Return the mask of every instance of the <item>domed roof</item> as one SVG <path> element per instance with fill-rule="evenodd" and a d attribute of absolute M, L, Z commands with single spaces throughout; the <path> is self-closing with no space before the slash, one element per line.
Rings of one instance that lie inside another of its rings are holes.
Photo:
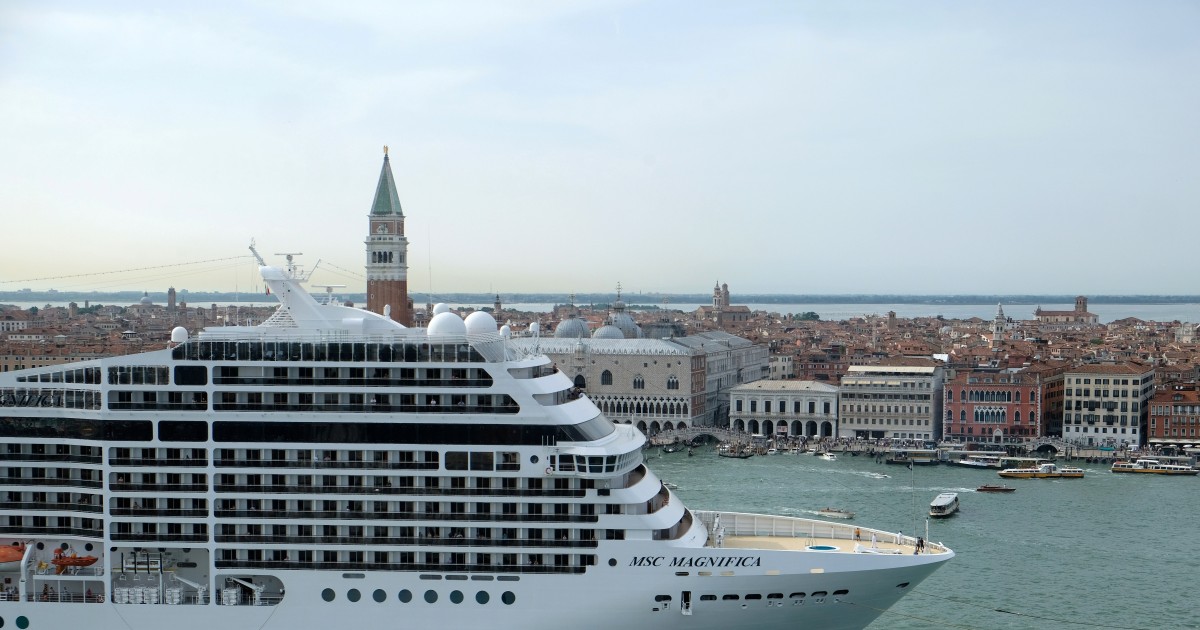
<path fill-rule="evenodd" d="M 621 329 L 611 324 L 607 324 L 597 329 L 592 335 L 592 338 L 597 339 L 624 339 L 625 336 Z"/>
<path fill-rule="evenodd" d="M 466 334 L 467 330 L 465 322 L 455 314 L 450 312 L 445 312 L 435 315 L 431 320 L 427 330 L 428 336 L 462 336 Z"/>
<path fill-rule="evenodd" d="M 528 330 L 530 334 L 534 334 L 535 335 L 540 333 L 541 326 L 539 322 L 534 322 L 529 325 Z"/>
<path fill-rule="evenodd" d="M 642 338 L 643 334 L 640 328 L 631 316 L 623 312 L 616 312 L 610 318 L 610 324 L 621 330 L 623 337 L 629 339 Z"/>
<path fill-rule="evenodd" d="M 148 292 L 144 292 L 143 296 L 140 300 L 140 304 L 145 305 L 153 305 L 152 299 L 148 296 Z"/>
<path fill-rule="evenodd" d="M 444 303 L 439 303 L 434 306 L 433 311 L 434 316 L 438 315 L 438 314 L 450 312 L 450 306 Z"/>
<path fill-rule="evenodd" d="M 504 324 L 506 325 L 501 326 L 499 330 L 500 335 L 505 338 L 511 338 L 512 335 L 511 328 L 508 324 Z"/>
<path fill-rule="evenodd" d="M 590 331 L 585 321 L 572 316 L 560 323 L 556 328 L 554 334 L 554 338 L 580 338 L 590 336 Z"/>
<path fill-rule="evenodd" d="M 482 311 L 476 311 L 467 316 L 465 323 L 466 330 L 468 334 L 474 334 L 497 333 L 497 322 L 489 313 Z"/>

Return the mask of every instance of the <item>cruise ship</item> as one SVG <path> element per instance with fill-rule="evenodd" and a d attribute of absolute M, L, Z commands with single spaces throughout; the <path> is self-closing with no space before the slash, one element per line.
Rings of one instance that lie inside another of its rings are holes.
<path fill-rule="evenodd" d="M 317 301 L 293 266 L 270 266 L 258 257 L 262 280 L 281 304 L 258 326 L 215 326 L 191 334 L 180 326 L 161 350 L 0 374 L 0 485 L 7 499 L 0 507 L 0 627 L 26 629 L 162 630 L 368 628 L 394 627 L 505 628 L 864 628 L 955 554 L 930 542 L 916 555 L 915 539 L 879 530 L 814 519 L 690 509 L 643 461 L 644 436 L 632 425 L 611 422 L 546 356 L 511 342 L 509 331 L 482 310 L 464 318 L 441 306 L 424 327 L 405 327 L 384 313 Z"/>

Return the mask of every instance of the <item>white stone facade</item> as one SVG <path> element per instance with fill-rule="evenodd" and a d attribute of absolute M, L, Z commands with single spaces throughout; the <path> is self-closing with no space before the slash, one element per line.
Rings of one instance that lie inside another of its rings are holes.
<path fill-rule="evenodd" d="M 828 437 L 837 435 L 838 387 L 815 381 L 787 381 L 761 380 L 756 382 L 737 386 L 730 390 L 731 408 L 728 429 L 769 436 L 782 434 L 789 436 Z"/>

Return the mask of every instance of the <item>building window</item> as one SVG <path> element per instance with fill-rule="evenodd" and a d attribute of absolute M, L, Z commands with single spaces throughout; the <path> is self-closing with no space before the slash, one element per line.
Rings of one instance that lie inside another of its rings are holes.
<path fill-rule="evenodd" d="M 679 387 L 679 381 L 677 377 L 673 375 L 670 375 L 667 380 L 667 390 L 677 390 Z"/>
<path fill-rule="evenodd" d="M 601 385 L 613 385 L 613 379 L 611 371 L 608 370 L 604 370 L 601 375 Z"/>
<path fill-rule="evenodd" d="M 636 375 L 633 379 L 632 385 L 634 390 L 640 390 L 645 388 L 645 383 L 643 377 L 640 375 Z"/>

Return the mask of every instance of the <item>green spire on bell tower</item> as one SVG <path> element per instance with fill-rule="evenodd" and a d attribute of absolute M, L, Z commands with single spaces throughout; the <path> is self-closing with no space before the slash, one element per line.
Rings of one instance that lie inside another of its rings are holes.
<path fill-rule="evenodd" d="M 375 195 L 370 214 L 373 216 L 388 215 L 404 216 L 399 200 L 396 185 L 392 173 L 388 156 L 388 147 L 384 146 L 385 157 L 379 178 Z"/>

